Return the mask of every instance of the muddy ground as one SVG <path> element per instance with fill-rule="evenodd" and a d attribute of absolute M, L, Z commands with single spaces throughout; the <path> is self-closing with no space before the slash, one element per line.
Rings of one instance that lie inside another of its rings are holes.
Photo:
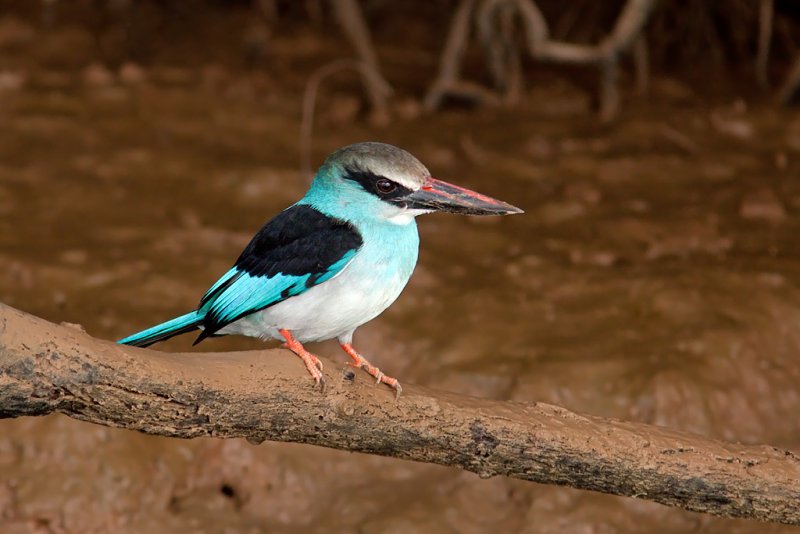
<path fill-rule="evenodd" d="M 422 83 L 400 81 L 391 124 L 378 128 L 363 117 L 357 84 L 340 80 L 322 92 L 314 138 L 313 164 L 340 145 L 368 139 L 395 143 L 413 152 L 440 178 L 466 185 L 525 208 L 527 214 L 495 220 L 432 214 L 421 219 L 421 261 L 407 290 L 392 308 L 357 333 L 356 342 L 382 369 L 405 382 L 495 399 L 538 400 L 589 413 L 663 425 L 733 441 L 800 448 L 800 181 L 800 116 L 795 109 L 777 109 L 760 97 L 739 93 L 733 81 L 722 90 L 688 86 L 678 77 L 656 75 L 648 98 L 627 94 L 622 118 L 604 127 L 591 112 L 591 95 L 564 75 L 550 75 L 527 87 L 523 104 L 515 109 L 475 108 L 458 103 L 430 116 L 419 111 Z M 301 196 L 308 182 L 299 172 L 300 91 L 311 70 L 346 47 L 338 36 L 299 29 L 271 36 L 271 51 L 281 60 L 250 68 L 179 49 L 147 63 L 99 63 L 91 34 L 83 26 L 65 24 L 46 32 L 25 17 L 0 17 L 0 301 L 48 319 L 82 324 L 93 335 L 112 340 L 191 309 L 263 222 Z M 788 532 L 794 529 L 689 513 L 645 502 L 497 478 L 486 480 L 455 470 L 305 446 L 237 441 L 163 439 L 54 417 L 0 421 L 0 531 L 5 532 L 676 532 Z M 437 53 L 382 47 L 388 79 L 408 79 L 409 72 L 433 73 Z M 196 350 L 258 348 L 254 340 L 229 338 L 204 342 Z M 159 350 L 190 350 L 187 336 L 159 345 Z M 312 347 L 344 362 L 334 343 Z"/>

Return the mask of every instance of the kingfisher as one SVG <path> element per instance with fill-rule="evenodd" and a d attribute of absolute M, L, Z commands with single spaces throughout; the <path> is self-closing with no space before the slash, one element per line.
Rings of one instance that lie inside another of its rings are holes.
<path fill-rule="evenodd" d="M 195 310 L 117 341 L 121 344 L 143 347 L 192 331 L 201 330 L 194 345 L 209 337 L 234 334 L 279 341 L 301 359 L 316 385 L 324 391 L 323 363 L 303 346 L 307 343 L 336 338 L 354 366 L 364 370 L 378 382 L 393 388 L 398 399 L 402 390 L 398 380 L 384 374 L 351 345 L 355 329 L 378 316 L 395 301 L 411 277 L 418 258 L 419 238 L 415 220 L 418 215 L 439 211 L 474 215 L 501 215 L 523 213 L 519 208 L 473 191 L 431 177 L 427 168 L 410 153 L 394 146 L 376 142 L 364 142 L 344 147 L 327 156 L 304 197 L 264 224 L 241 253 L 231 269 L 206 291 Z"/>

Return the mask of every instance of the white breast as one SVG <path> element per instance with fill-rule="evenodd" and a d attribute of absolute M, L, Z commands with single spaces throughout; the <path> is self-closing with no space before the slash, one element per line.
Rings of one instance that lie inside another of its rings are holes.
<path fill-rule="evenodd" d="M 283 339 L 278 330 L 288 328 L 300 343 L 337 338 L 349 343 L 354 329 L 376 317 L 395 301 L 409 280 L 417 259 L 417 240 L 412 251 L 404 247 L 400 250 L 381 244 L 370 246 L 366 243 L 350 263 L 335 277 L 309 289 L 303 293 L 241 319 L 220 330 L 220 334 L 237 334 L 266 339 Z"/>

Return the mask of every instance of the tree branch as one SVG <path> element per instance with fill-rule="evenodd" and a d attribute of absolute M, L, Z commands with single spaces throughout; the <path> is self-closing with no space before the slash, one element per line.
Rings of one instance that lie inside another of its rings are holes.
<path fill-rule="evenodd" d="M 244 437 L 257 444 L 265 440 L 297 442 L 458 467 L 486 477 L 498 475 L 640 498 L 719 516 L 742 517 L 800 525 L 800 457 L 775 447 L 734 445 L 664 428 L 581 415 L 548 404 L 491 401 L 407 386 L 398 403 L 389 389 L 377 387 L 359 372 L 326 362 L 327 393 L 317 391 L 294 355 L 278 350 L 219 353 L 173 354 L 121 346 L 92 338 L 75 328 L 59 326 L 0 304 L 0 418 L 47 415 L 56 411 L 81 420 L 160 435 L 187 438 L 206 436 L 223 438 Z"/>

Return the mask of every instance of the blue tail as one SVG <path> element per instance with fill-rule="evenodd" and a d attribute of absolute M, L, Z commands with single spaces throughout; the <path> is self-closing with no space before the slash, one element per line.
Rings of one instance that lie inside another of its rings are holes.
<path fill-rule="evenodd" d="M 146 347 L 154 343 L 168 339 L 174 336 L 189 332 L 196 330 L 203 320 L 201 315 L 196 310 L 152 327 L 119 340 L 118 343 L 140 347 Z"/>

